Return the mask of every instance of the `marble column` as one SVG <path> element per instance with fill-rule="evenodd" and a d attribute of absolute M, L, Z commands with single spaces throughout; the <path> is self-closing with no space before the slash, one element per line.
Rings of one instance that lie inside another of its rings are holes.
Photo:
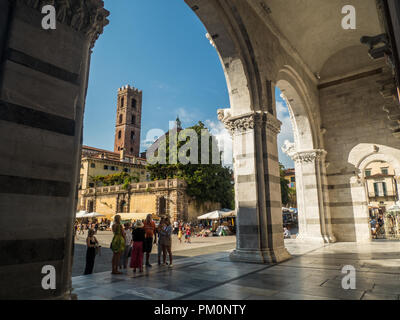
<path fill-rule="evenodd" d="M 328 243 L 336 241 L 332 232 L 330 215 L 329 213 L 328 200 L 326 186 L 325 159 L 326 155 L 326 150 L 318 149 L 303 151 L 298 152 L 294 150 L 294 143 L 291 148 L 286 146 L 285 152 L 292 158 L 295 163 L 296 183 L 296 191 L 298 210 L 299 231 L 298 240 L 314 241 L 324 243 Z"/>
<path fill-rule="evenodd" d="M 237 246 L 230 256 L 233 261 L 240 261 L 270 264 L 279 262 L 289 259 L 290 255 L 284 246 L 281 204 L 280 176 L 277 146 L 277 135 L 280 131 L 281 123 L 275 116 L 266 111 L 254 112 L 232 117 L 228 109 L 218 111 L 219 117 L 233 136 L 233 150 L 235 181 L 235 190 L 237 217 Z"/>
<path fill-rule="evenodd" d="M 107 22 L 108 11 L 103 8 L 104 4 L 101 0 L 82 1 L 76 0 L 65 1 L 57 0 L 52 1 L 57 11 L 56 29 L 43 30 L 41 8 L 47 1 L 16 0 L 7 2 L 11 5 L 8 24 L 4 33 L 4 24 L 0 23 L 0 39 L 4 48 L 1 53 L 3 57 L 0 74 L 0 264 L 0 299 L 58 299 L 71 297 L 71 272 L 73 257 L 73 221 L 76 213 L 82 138 L 83 117 L 90 64 L 91 49 Z M 42 281 L 46 275 L 54 275 L 55 286 L 50 288 L 43 286 Z M 72 10 L 66 8 L 70 3 Z"/>

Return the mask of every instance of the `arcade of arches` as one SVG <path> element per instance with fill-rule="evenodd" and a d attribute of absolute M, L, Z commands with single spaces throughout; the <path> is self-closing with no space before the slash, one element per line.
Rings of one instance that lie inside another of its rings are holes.
<path fill-rule="evenodd" d="M 285 145 L 285 151 L 295 160 L 301 240 L 328 243 L 338 241 L 371 241 L 368 225 L 367 197 L 360 173 L 373 160 L 387 161 L 397 170 L 400 157 L 399 123 L 400 111 L 396 94 L 396 81 L 400 43 L 398 2 L 390 0 L 353 0 L 357 15 L 357 30 L 346 30 L 341 27 L 343 1 L 290 0 L 290 6 L 280 0 L 185 0 L 204 24 L 220 57 L 227 81 L 231 108 L 218 110 L 218 116 L 233 135 L 236 206 L 238 212 L 237 249 L 230 255 L 233 260 L 275 264 L 290 258 L 283 241 L 277 137 L 281 123 L 277 120 L 274 95 L 276 85 L 281 89 L 290 107 L 296 142 Z M 82 127 L 91 53 L 98 38 L 107 24 L 109 14 L 101 0 L 78 1 L 70 0 L 72 11 L 65 10 L 65 1 L 54 0 L 59 16 L 56 30 L 42 30 L 39 4 L 47 1 L 17 0 L 2 0 L 0 4 L 0 141 L 0 253 L 0 273 L 8 275 L 0 280 L 0 297 L 55 298 L 68 296 L 71 285 L 71 267 L 73 256 L 73 225 L 76 203 L 82 134 Z M 41 267 L 47 264 L 55 265 L 57 272 L 57 289 L 50 292 L 41 289 Z M 377 51 L 360 43 L 361 36 L 376 36 L 385 33 L 386 48 Z"/>

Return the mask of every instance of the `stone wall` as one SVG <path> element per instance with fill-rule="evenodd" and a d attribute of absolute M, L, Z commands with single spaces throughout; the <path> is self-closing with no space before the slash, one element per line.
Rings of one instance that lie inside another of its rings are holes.
<path fill-rule="evenodd" d="M 327 154 L 326 160 L 329 165 L 327 169 L 328 185 L 324 186 L 329 192 L 329 205 L 332 215 L 333 232 L 339 241 L 363 241 L 371 239 L 368 223 L 368 215 L 367 200 L 364 183 L 361 182 L 357 166 L 363 159 L 372 154 L 382 152 L 382 158 L 385 153 L 385 147 L 387 152 L 397 154 L 400 146 L 400 141 L 394 137 L 388 127 L 389 121 L 386 113 L 381 109 L 385 101 L 379 93 L 382 85 L 378 83 L 385 74 L 379 73 L 350 81 L 343 82 L 322 88 L 320 93 L 322 124 L 326 131 L 324 138 Z"/>
<path fill-rule="evenodd" d="M 203 214 L 217 210 L 221 210 L 221 204 L 219 203 L 210 202 L 198 203 L 196 201 L 192 200 L 188 202 L 188 212 L 187 221 L 189 221 L 198 222 L 197 217 Z"/>

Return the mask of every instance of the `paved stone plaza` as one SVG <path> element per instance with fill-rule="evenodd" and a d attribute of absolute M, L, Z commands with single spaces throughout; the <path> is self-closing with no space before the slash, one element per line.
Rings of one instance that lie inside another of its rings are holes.
<path fill-rule="evenodd" d="M 236 236 L 216 237 L 212 237 L 202 238 L 192 237 L 191 243 L 184 243 L 183 239 L 181 244 L 175 234 L 172 238 L 172 247 L 174 263 L 180 259 L 219 252 L 234 249 L 236 245 Z M 101 256 L 96 256 L 93 273 L 111 271 L 112 252 L 109 248 L 112 238 L 112 233 L 108 231 L 99 231 L 96 237 L 102 247 Z M 73 277 L 78 276 L 83 274 L 85 268 L 86 258 L 86 231 L 84 235 L 78 235 L 75 240 L 74 257 L 72 272 Z M 157 264 L 157 246 L 154 244 L 150 258 L 150 264 Z"/>
<path fill-rule="evenodd" d="M 282 263 L 270 266 L 244 263 L 234 263 L 229 260 L 229 251 L 208 255 L 180 259 L 175 262 L 173 270 L 166 267 L 154 267 L 149 271 L 134 275 L 131 269 L 127 274 L 114 276 L 107 272 L 86 276 L 72 277 L 74 292 L 80 300 L 144 300 L 148 299 L 163 300 L 175 299 L 192 300 L 253 300 L 258 299 L 273 300 L 283 299 L 293 300 L 336 299 L 365 300 L 369 299 L 400 300 L 400 242 L 378 241 L 363 244 L 349 243 L 339 243 L 323 245 L 312 245 L 293 240 L 286 240 L 285 243 L 293 258 Z M 352 265 L 357 269 L 356 290 L 344 290 L 341 286 L 342 275 L 341 270 L 344 265 Z"/>

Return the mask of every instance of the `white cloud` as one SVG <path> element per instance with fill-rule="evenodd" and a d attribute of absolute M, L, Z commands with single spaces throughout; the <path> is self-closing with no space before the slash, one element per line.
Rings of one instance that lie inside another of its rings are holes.
<path fill-rule="evenodd" d="M 277 115 L 278 119 L 282 122 L 281 132 L 278 136 L 278 150 L 280 162 L 287 167 L 293 168 L 294 164 L 291 158 L 286 155 L 281 149 L 284 144 L 285 140 L 294 141 L 292 124 L 291 123 L 289 112 L 288 108 L 285 103 L 281 101 L 277 101 L 276 104 Z"/>
<path fill-rule="evenodd" d="M 219 121 L 206 120 L 205 125 L 210 131 L 213 136 L 215 136 L 218 143 L 219 150 L 223 152 L 222 161 L 223 165 L 226 166 L 232 167 L 233 162 L 232 139 L 230 134 L 223 124 Z"/>
<path fill-rule="evenodd" d="M 176 111 L 176 113 L 182 122 L 187 124 L 192 122 L 199 118 L 196 114 L 195 112 L 188 112 L 186 109 L 182 108 L 178 108 Z"/>

